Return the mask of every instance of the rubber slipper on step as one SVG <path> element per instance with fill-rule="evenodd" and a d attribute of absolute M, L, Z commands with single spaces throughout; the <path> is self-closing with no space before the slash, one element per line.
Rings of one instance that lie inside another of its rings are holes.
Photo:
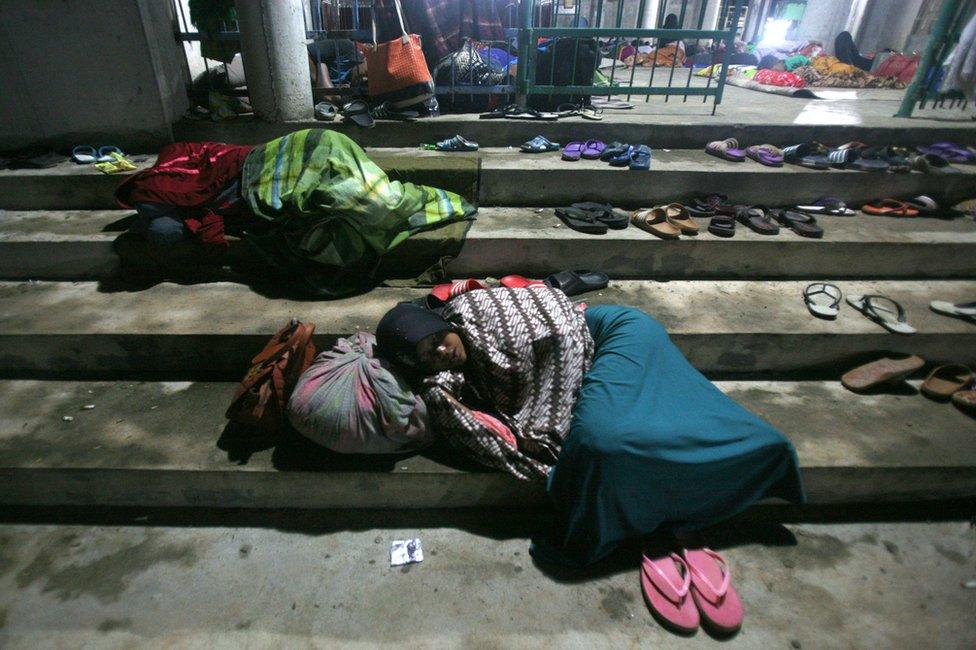
<path fill-rule="evenodd" d="M 883 216 L 908 217 L 918 216 L 919 211 L 902 201 L 890 198 L 886 198 L 872 201 L 861 206 L 862 211 L 868 214 Z"/>
<path fill-rule="evenodd" d="M 592 291 L 607 288 L 610 278 L 603 272 L 581 271 L 563 271 L 550 275 L 545 282 L 550 287 L 561 290 L 568 296 L 573 296 Z"/>
<path fill-rule="evenodd" d="M 539 135 L 521 145 L 520 150 L 526 153 L 541 153 L 545 152 L 558 151 L 560 147 L 559 143 L 552 142 L 543 136 Z"/>
<path fill-rule="evenodd" d="M 913 355 L 901 359 L 883 358 L 863 365 L 853 369 L 842 375 L 841 382 L 844 387 L 853 392 L 862 393 L 883 385 L 901 381 L 923 368 L 925 364 L 924 359 Z"/>
<path fill-rule="evenodd" d="M 782 167 L 784 162 L 784 153 L 779 148 L 769 144 L 752 145 L 746 149 L 746 156 L 766 166 L 775 167 Z"/>
<path fill-rule="evenodd" d="M 619 167 L 625 167 L 630 165 L 635 148 L 631 145 L 625 145 L 622 149 L 618 150 L 616 154 L 609 157 L 601 156 L 601 160 L 608 162 L 610 166 Z"/>
<path fill-rule="evenodd" d="M 746 156 L 745 152 L 739 148 L 738 141 L 734 138 L 729 138 L 722 141 L 714 141 L 707 144 L 705 151 L 714 156 L 733 162 L 743 162 Z"/>
<path fill-rule="evenodd" d="M 451 283 L 438 285 L 432 289 L 431 294 L 443 302 L 447 302 L 450 299 L 471 291 L 482 289 L 487 289 L 487 287 L 477 280 L 470 279 L 464 280 L 456 280 Z"/>
<path fill-rule="evenodd" d="M 759 207 L 753 207 L 743 206 L 737 210 L 736 219 L 757 233 L 763 235 L 777 235 L 780 229 L 778 225 L 773 221 L 763 208 Z"/>
<path fill-rule="evenodd" d="M 691 573 L 684 559 L 675 553 L 650 557 L 645 552 L 641 559 L 640 575 L 641 589 L 647 606 L 656 620 L 666 628 L 686 634 L 691 634 L 698 629 L 700 622 L 700 614 L 690 593 L 691 587 Z"/>
<path fill-rule="evenodd" d="M 548 286 L 543 280 L 532 280 L 520 275 L 506 275 L 499 280 L 501 285 L 510 288 L 523 288 L 546 287 Z"/>
<path fill-rule="evenodd" d="M 611 159 L 619 155 L 624 151 L 631 147 L 631 145 L 617 141 L 609 143 L 599 159 L 607 163 Z"/>
<path fill-rule="evenodd" d="M 570 161 L 576 161 L 580 160 L 585 144 L 585 142 L 575 141 L 567 144 L 564 148 L 561 156 L 563 160 Z"/>
<path fill-rule="evenodd" d="M 584 145 L 581 152 L 581 157 L 585 159 L 594 160 L 599 159 L 606 148 L 606 144 L 604 142 L 597 140 L 589 140 Z"/>
<path fill-rule="evenodd" d="M 946 401 L 950 399 L 953 394 L 970 386 L 974 378 L 974 373 L 970 367 L 960 364 L 952 364 L 936 367 L 928 376 L 920 387 L 921 392 L 932 399 Z"/>
<path fill-rule="evenodd" d="M 952 399 L 953 404 L 961 410 L 971 415 L 976 415 L 976 390 L 963 390 L 953 394 Z"/>
<path fill-rule="evenodd" d="M 953 317 L 976 321 L 976 302 L 958 303 L 953 303 L 946 301 L 930 301 L 930 309 L 940 314 Z"/>
<path fill-rule="evenodd" d="M 441 141 L 436 144 L 436 150 L 446 152 L 470 152 L 477 151 L 479 147 L 478 143 L 466 139 L 460 135 L 455 135 L 454 137 Z"/>
<path fill-rule="evenodd" d="M 731 583 L 731 569 L 723 556 L 708 548 L 692 550 L 684 549 L 683 556 L 691 575 L 691 584 L 690 591 L 699 612 L 702 624 L 723 634 L 732 634 L 741 627 L 744 614 L 742 603 L 737 592 Z"/>
<path fill-rule="evenodd" d="M 904 201 L 909 207 L 916 209 L 921 214 L 935 214 L 941 211 L 941 209 L 937 202 L 929 196 L 925 195 L 920 195 Z"/>
<path fill-rule="evenodd" d="M 733 215 L 725 213 L 718 213 L 710 219 L 708 227 L 709 232 L 719 237 L 728 238 L 734 237 L 736 225 L 736 221 Z"/>
<path fill-rule="evenodd" d="M 916 333 L 916 329 L 908 324 L 905 311 L 900 304 L 888 297 L 874 294 L 876 295 L 851 295 L 847 297 L 847 303 L 889 331 L 894 333 L 908 335 Z"/>
<path fill-rule="evenodd" d="M 608 228 L 618 230 L 626 229 L 630 222 L 629 215 L 615 209 L 612 205 L 594 202 L 580 202 L 571 204 L 571 207 L 591 213 L 595 220 L 607 226 Z"/>
<path fill-rule="evenodd" d="M 838 316 L 842 295 L 841 291 L 836 285 L 825 283 L 812 283 L 805 288 L 803 294 L 804 301 L 808 309 L 814 316 L 833 321 Z"/>
<path fill-rule="evenodd" d="M 640 171 L 649 170 L 651 163 L 651 149 L 646 145 L 641 144 L 632 151 L 629 167 L 630 170 L 635 170 Z"/>
<path fill-rule="evenodd" d="M 635 226 L 660 238 L 665 239 L 678 239 L 681 233 L 680 229 L 668 222 L 666 212 L 659 208 L 637 210 L 631 214 L 631 221 Z"/>
<path fill-rule="evenodd" d="M 81 164 L 91 164 L 95 162 L 98 157 L 97 152 L 94 147 L 87 145 L 80 145 L 73 148 L 71 157 L 74 162 Z"/>
<path fill-rule="evenodd" d="M 567 208 L 557 208 L 555 211 L 556 216 L 562 220 L 569 228 L 588 234 L 595 234 L 602 235 L 607 233 L 607 225 L 600 222 L 590 212 L 570 207 Z"/>
<path fill-rule="evenodd" d="M 678 228 L 683 235 L 697 235 L 700 231 L 700 226 L 691 216 L 685 206 L 677 203 L 674 203 L 663 206 L 667 217 L 668 223 Z"/>
<path fill-rule="evenodd" d="M 113 146 L 103 146 L 98 149 L 96 162 L 100 163 L 111 162 L 115 160 L 112 154 L 117 154 L 121 156 L 125 155 L 123 151 L 119 147 Z"/>
<path fill-rule="evenodd" d="M 853 216 L 857 213 L 852 209 L 848 208 L 844 202 L 839 199 L 832 197 L 824 197 L 808 205 L 799 205 L 795 206 L 799 211 L 811 214 L 824 214 L 834 216 Z"/>
<path fill-rule="evenodd" d="M 787 210 L 772 210 L 772 215 L 778 223 L 801 236 L 811 238 L 822 238 L 824 233 L 823 228 L 818 225 L 815 218 L 810 215 Z"/>

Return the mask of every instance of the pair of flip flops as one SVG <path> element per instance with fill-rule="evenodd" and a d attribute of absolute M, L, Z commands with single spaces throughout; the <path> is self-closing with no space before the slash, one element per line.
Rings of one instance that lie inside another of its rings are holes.
<path fill-rule="evenodd" d="M 651 553 L 646 551 L 641 555 L 640 582 L 645 602 L 654 617 L 664 626 L 679 633 L 692 634 L 702 625 L 722 635 L 732 634 L 741 627 L 744 612 L 740 597 L 731 583 L 732 574 L 730 565 L 719 553 L 707 548 L 697 549 L 684 549 L 679 553 Z"/>
<path fill-rule="evenodd" d="M 589 140 L 587 141 L 576 141 L 568 143 L 565 147 L 562 153 L 562 159 L 568 161 L 579 161 L 581 158 L 586 159 L 595 160 L 599 159 L 606 149 L 606 144 L 599 140 Z"/>
<path fill-rule="evenodd" d="M 746 157 L 746 152 L 740 148 L 737 139 L 733 138 L 729 138 L 724 140 L 711 142 L 706 145 L 705 151 L 711 155 L 715 156 L 724 160 L 735 162 L 743 162 Z"/>
<path fill-rule="evenodd" d="M 919 210 L 913 207 L 906 202 L 891 198 L 878 199 L 862 205 L 862 211 L 868 214 L 879 216 L 902 217 L 914 217 L 919 215 Z"/>
<path fill-rule="evenodd" d="M 118 147 L 114 146 L 103 146 L 98 148 L 88 145 L 80 145 L 73 148 L 71 158 L 75 162 L 79 164 L 108 163 L 114 162 L 113 153 L 124 156 L 124 152 Z"/>
<path fill-rule="evenodd" d="M 548 287 L 561 290 L 568 296 L 573 296 L 607 287 L 609 283 L 609 278 L 605 273 L 586 270 L 571 271 L 567 270 L 558 272 L 547 277 L 545 281 L 529 279 L 519 275 L 509 275 L 501 278 L 500 282 L 504 287 L 515 288 Z"/>
<path fill-rule="evenodd" d="M 521 145 L 520 150 L 525 153 L 540 153 L 556 151 L 560 150 L 560 144 L 553 142 L 541 135 L 539 135 Z"/>
<path fill-rule="evenodd" d="M 830 161 L 827 156 L 828 150 L 822 144 L 815 142 L 810 142 L 793 145 L 783 148 L 783 157 L 785 162 L 802 166 L 807 168 L 819 170 L 830 170 Z"/>
<path fill-rule="evenodd" d="M 646 145 L 635 145 L 619 142 L 613 142 L 607 145 L 600 157 L 601 161 L 608 162 L 610 166 L 619 167 L 628 167 L 633 170 L 649 170 L 651 162 L 651 149 Z"/>
<path fill-rule="evenodd" d="M 899 303 L 885 296 L 873 294 L 867 295 L 851 295 L 847 297 L 848 304 L 889 331 L 900 334 L 914 334 L 917 330 L 908 324 L 905 311 Z M 821 282 L 808 285 L 803 292 L 803 299 L 810 313 L 816 317 L 828 320 L 836 319 L 839 313 L 842 296 L 841 290 L 835 285 Z"/>
<path fill-rule="evenodd" d="M 564 118 L 577 116 L 594 121 L 598 121 L 603 120 L 602 109 L 591 105 L 566 103 L 558 106 L 556 111 L 559 118 Z"/>
<path fill-rule="evenodd" d="M 559 114 L 550 112 L 545 112 L 530 108 L 514 103 L 512 103 L 483 114 L 479 115 L 479 119 L 515 119 L 524 120 L 555 121 L 559 119 Z"/>
<path fill-rule="evenodd" d="M 593 202 L 575 203 L 568 207 L 558 208 L 555 211 L 556 216 L 571 229 L 588 234 L 606 234 L 608 229 L 621 230 L 626 228 L 630 222 L 627 215 L 615 209 L 612 205 Z"/>
<path fill-rule="evenodd" d="M 927 376 L 920 386 L 920 392 L 934 401 L 952 401 L 959 409 L 976 416 L 976 375 L 970 367 L 963 364 L 949 364 L 934 368 Z M 842 375 L 841 382 L 844 387 L 856 393 L 866 393 L 884 386 L 901 383 L 925 366 L 925 361 L 920 357 L 913 355 L 901 358 L 882 358 L 858 367 Z"/>
<path fill-rule="evenodd" d="M 676 203 L 639 210 L 632 213 L 630 217 L 632 223 L 639 228 L 662 239 L 677 239 L 682 235 L 697 235 L 700 231 L 700 227 L 683 205 Z"/>
<path fill-rule="evenodd" d="M 815 218 L 811 215 L 795 211 L 782 209 L 769 210 L 770 214 L 780 226 L 787 228 L 800 236 L 808 238 L 822 238 L 824 234 L 824 230 L 817 222 Z"/>

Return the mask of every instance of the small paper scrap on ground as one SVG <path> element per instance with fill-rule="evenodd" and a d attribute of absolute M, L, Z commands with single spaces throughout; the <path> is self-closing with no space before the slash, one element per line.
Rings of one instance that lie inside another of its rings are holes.
<path fill-rule="evenodd" d="M 418 563 L 423 561 L 423 552 L 419 538 L 404 540 L 394 540 L 391 545 L 390 558 L 390 566 L 400 566 L 413 563 Z"/>

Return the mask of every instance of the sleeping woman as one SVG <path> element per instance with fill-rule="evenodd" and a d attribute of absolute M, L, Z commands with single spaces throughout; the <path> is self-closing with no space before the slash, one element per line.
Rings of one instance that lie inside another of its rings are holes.
<path fill-rule="evenodd" d="M 583 565 L 602 559 L 623 541 L 657 531 L 686 532 L 706 527 L 740 512 L 759 499 L 774 496 L 801 503 L 804 498 L 794 446 L 777 430 L 736 404 L 694 369 L 674 346 L 661 324 L 635 308 L 605 305 L 580 309 L 559 290 L 542 287 L 521 289 L 502 288 L 473 291 L 453 298 L 438 312 L 405 302 L 384 315 L 377 329 L 378 352 L 419 380 L 432 422 L 448 443 L 480 462 L 527 480 L 547 480 L 547 489 L 556 511 L 558 525 L 532 546 L 535 556 L 564 564 Z"/>

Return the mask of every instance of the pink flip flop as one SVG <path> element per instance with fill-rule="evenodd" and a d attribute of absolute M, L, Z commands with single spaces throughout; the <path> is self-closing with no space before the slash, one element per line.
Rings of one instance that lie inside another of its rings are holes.
<path fill-rule="evenodd" d="M 652 614 L 663 626 L 685 634 L 693 633 L 699 627 L 700 617 L 693 601 L 689 594 L 692 578 L 691 573 L 685 561 L 678 555 L 673 552 L 666 556 L 657 556 L 653 559 L 642 553 L 640 576 L 641 586 L 645 601 Z"/>
<path fill-rule="evenodd" d="M 691 594 L 700 614 L 702 623 L 724 634 L 732 634 L 741 627 L 744 613 L 741 601 L 731 582 L 731 570 L 725 559 L 719 553 L 707 548 L 692 550 L 684 550 L 683 555 L 691 577 Z"/>
<path fill-rule="evenodd" d="M 443 302 L 446 302 L 452 298 L 474 290 L 483 289 L 488 288 L 477 280 L 471 279 L 465 280 L 456 280 L 449 284 L 443 284 L 435 286 L 430 293 Z"/>
<path fill-rule="evenodd" d="M 519 275 L 508 275 L 500 278 L 500 285 L 511 288 L 547 287 L 546 283 L 540 280 L 532 280 Z"/>

